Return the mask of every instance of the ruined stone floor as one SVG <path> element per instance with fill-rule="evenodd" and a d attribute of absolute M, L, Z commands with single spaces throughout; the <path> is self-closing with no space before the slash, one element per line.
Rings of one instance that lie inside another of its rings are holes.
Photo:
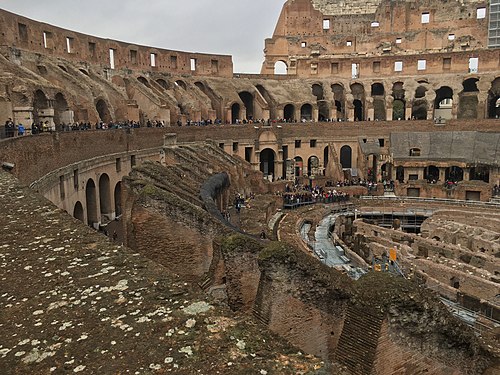
<path fill-rule="evenodd" d="M 95 374 L 160 374 L 164 373 L 187 374 L 291 374 L 316 373 L 322 365 L 318 359 L 303 355 L 256 324 L 249 318 L 235 315 L 174 275 L 168 274 L 164 268 L 126 248 L 118 246 L 71 217 L 28 189 L 23 187 L 9 174 L 0 171 L 0 332 L 0 374 L 66 374 L 70 373 Z"/>

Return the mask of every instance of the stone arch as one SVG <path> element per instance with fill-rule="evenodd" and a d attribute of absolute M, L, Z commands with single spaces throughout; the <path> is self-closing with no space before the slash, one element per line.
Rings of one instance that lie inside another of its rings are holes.
<path fill-rule="evenodd" d="M 63 114 L 63 112 L 68 112 L 69 108 L 68 104 L 63 94 L 59 92 L 55 95 L 54 106 L 54 123 L 57 125 L 61 125 L 63 121 L 62 121 L 61 117 Z"/>
<path fill-rule="evenodd" d="M 452 117 L 453 95 L 453 91 L 450 87 L 446 86 L 441 86 L 436 92 L 436 97 L 434 103 L 434 118 L 451 119 Z"/>
<path fill-rule="evenodd" d="M 107 220 L 111 220 L 112 212 L 111 192 L 110 183 L 110 178 L 106 173 L 102 173 L 99 179 L 99 199 L 100 203 L 101 223 L 105 217 Z"/>
<path fill-rule="evenodd" d="M 285 121 L 289 121 L 291 122 L 295 120 L 295 109 L 294 105 L 290 104 L 286 104 L 284 108 L 284 117 Z"/>
<path fill-rule="evenodd" d="M 490 89 L 488 95 L 488 118 L 500 118 L 500 76 L 493 81 Z"/>
<path fill-rule="evenodd" d="M 488 183 L 489 183 L 490 177 L 490 172 L 488 166 L 484 166 L 480 165 L 482 166 L 476 166 L 471 168 L 470 171 L 470 176 L 469 180 L 472 181 L 482 181 Z"/>
<path fill-rule="evenodd" d="M 378 82 L 377 83 L 373 83 L 371 86 L 371 96 L 381 96 L 385 95 L 385 89 L 383 84 Z"/>
<path fill-rule="evenodd" d="M 308 121 L 312 120 L 313 110 L 312 105 L 308 103 L 305 103 L 301 108 L 301 112 L 300 117 L 301 115 L 301 120 L 305 120 Z"/>
<path fill-rule="evenodd" d="M 374 120 L 386 120 L 386 114 L 385 93 L 385 89 L 382 83 L 374 83 L 371 87 L 371 95 L 373 99 L 374 116 Z"/>
<path fill-rule="evenodd" d="M 121 199 L 121 181 L 120 181 L 115 185 L 114 192 L 115 214 L 116 216 L 120 216 L 122 214 Z"/>
<path fill-rule="evenodd" d="M 354 83 L 350 86 L 354 101 L 353 100 L 354 112 L 354 121 L 363 121 L 365 117 L 365 93 L 364 86 L 359 83 Z"/>
<path fill-rule="evenodd" d="M 457 166 L 451 166 L 447 168 L 446 169 L 445 174 L 445 178 L 447 181 L 451 181 L 456 182 L 463 181 L 463 176 L 464 174 L 463 169 Z"/>
<path fill-rule="evenodd" d="M 79 201 L 78 200 L 75 204 L 73 211 L 73 217 L 83 222 L 84 222 L 84 209 L 82 203 Z"/>
<path fill-rule="evenodd" d="M 86 184 L 85 190 L 86 198 L 87 220 L 88 225 L 95 228 L 98 223 L 98 219 L 97 200 L 96 186 L 93 179 L 89 179 Z"/>
<path fill-rule="evenodd" d="M 160 79 L 155 80 L 157 81 L 155 82 L 165 90 L 169 90 L 170 88 L 170 86 L 166 80 L 160 78 Z"/>
<path fill-rule="evenodd" d="M 104 122 L 111 122 L 112 120 L 108 105 L 105 100 L 101 99 L 98 99 L 96 103 L 96 109 L 98 113 L 100 120 Z"/>
<path fill-rule="evenodd" d="M 424 179 L 428 181 L 429 183 L 436 182 L 439 180 L 439 174 L 440 176 L 439 169 L 439 168 L 433 165 L 430 165 L 424 168 Z"/>
<path fill-rule="evenodd" d="M 88 71 L 82 68 L 79 68 L 79 71 L 83 74 L 87 76 L 91 76 L 90 75 Z"/>
<path fill-rule="evenodd" d="M 477 86 L 479 79 L 475 78 L 470 78 L 463 81 L 463 91 L 459 95 L 459 100 L 458 107 L 457 118 L 462 119 L 474 119 L 478 118 L 478 106 L 479 102 L 478 98 L 479 90 Z"/>
<path fill-rule="evenodd" d="M 275 151 L 269 148 L 266 148 L 260 152 L 260 170 L 264 175 L 265 176 L 273 176 L 274 178 L 275 170 L 275 164 L 276 156 Z"/>
<path fill-rule="evenodd" d="M 353 168 L 352 167 L 352 149 L 349 145 L 345 145 L 341 147 L 340 154 L 340 165 L 341 163 L 343 169 Z"/>
<path fill-rule="evenodd" d="M 392 105 L 392 120 L 405 119 L 406 113 L 406 102 L 405 97 L 404 82 L 396 82 L 393 84 L 392 91 L 393 102 Z"/>
<path fill-rule="evenodd" d="M 303 161 L 302 157 L 298 156 L 297 155 L 294 159 L 295 171 L 295 176 L 298 177 L 302 176 L 303 174 Z"/>
<path fill-rule="evenodd" d="M 419 120 L 426 120 L 428 115 L 428 108 L 429 108 L 427 100 L 425 99 L 426 93 L 429 90 L 424 86 L 422 85 L 416 88 L 415 94 L 415 98 L 412 104 L 412 118 Z"/>
<path fill-rule="evenodd" d="M 392 178 L 392 171 L 393 167 L 392 163 L 386 162 L 388 163 L 384 163 L 380 168 L 382 180 L 391 180 Z"/>
<path fill-rule="evenodd" d="M 176 80 L 174 83 L 176 87 L 182 88 L 182 89 L 186 90 L 187 88 L 187 87 L 186 83 L 182 80 Z"/>
<path fill-rule="evenodd" d="M 332 84 L 331 88 L 334 95 L 334 101 L 336 112 L 336 118 L 339 119 L 343 119 L 346 117 L 345 114 L 345 91 L 344 87 L 340 84 Z"/>
<path fill-rule="evenodd" d="M 240 119 L 240 104 L 238 103 L 233 103 L 231 107 L 231 123 L 234 124 Z"/>
<path fill-rule="evenodd" d="M 316 97 L 318 109 L 318 121 L 324 121 L 330 118 L 330 109 L 326 100 L 324 100 L 324 90 L 322 84 L 321 84 L 316 83 L 312 85 L 312 94 Z"/>
<path fill-rule="evenodd" d="M 315 172 L 317 173 L 319 166 L 319 160 L 317 156 L 313 155 L 308 158 L 307 172 L 308 176 L 311 176 L 316 173 L 313 172 Z"/>
<path fill-rule="evenodd" d="M 274 74 L 277 75 L 287 75 L 288 73 L 288 65 L 285 61 L 281 60 L 278 60 L 274 65 Z"/>
<path fill-rule="evenodd" d="M 243 91 L 238 94 L 245 107 L 246 111 L 246 119 L 248 120 L 252 120 L 254 116 L 254 97 L 250 92 L 246 91 Z"/>
<path fill-rule="evenodd" d="M 41 89 L 35 91 L 33 101 L 33 114 L 34 120 L 37 124 L 40 120 L 40 112 L 45 109 L 49 108 L 49 102 L 46 95 Z"/>
<path fill-rule="evenodd" d="M 140 83 L 149 88 L 151 88 L 151 86 L 148 80 L 144 77 L 143 76 L 139 76 L 138 78 L 137 76 L 137 79 Z"/>

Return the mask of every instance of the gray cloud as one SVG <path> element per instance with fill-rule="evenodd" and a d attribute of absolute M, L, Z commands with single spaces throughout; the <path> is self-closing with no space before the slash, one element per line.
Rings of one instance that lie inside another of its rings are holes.
<path fill-rule="evenodd" d="M 49 0 L 45 1 L 35 0 L 2 0 L 0 4 L 3 9 L 40 21 L 87 34 L 139 44 L 183 51 L 228 54 L 233 56 L 234 68 L 236 72 L 259 73 L 263 59 L 264 38 L 271 37 L 284 1 L 254 0 L 151 0 L 144 2 L 133 0 Z"/>

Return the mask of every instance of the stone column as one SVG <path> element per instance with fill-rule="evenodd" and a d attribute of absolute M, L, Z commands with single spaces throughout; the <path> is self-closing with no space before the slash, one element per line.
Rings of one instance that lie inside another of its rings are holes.
<path fill-rule="evenodd" d="M 442 167 L 437 168 L 439 169 L 439 178 L 440 182 L 444 182 L 446 177 L 446 168 Z"/>
<path fill-rule="evenodd" d="M 470 168 L 463 168 L 463 181 L 470 181 Z"/>

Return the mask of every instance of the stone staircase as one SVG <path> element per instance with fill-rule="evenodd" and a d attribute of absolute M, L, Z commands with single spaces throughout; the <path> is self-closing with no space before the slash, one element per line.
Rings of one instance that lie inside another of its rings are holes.
<path fill-rule="evenodd" d="M 366 375 L 371 374 L 375 358 L 381 328 L 384 315 L 371 309 L 365 309 L 351 305 L 348 309 L 344 325 L 336 352 L 336 360 L 341 363 L 348 366 L 352 370 L 351 373 L 357 375 Z"/>

